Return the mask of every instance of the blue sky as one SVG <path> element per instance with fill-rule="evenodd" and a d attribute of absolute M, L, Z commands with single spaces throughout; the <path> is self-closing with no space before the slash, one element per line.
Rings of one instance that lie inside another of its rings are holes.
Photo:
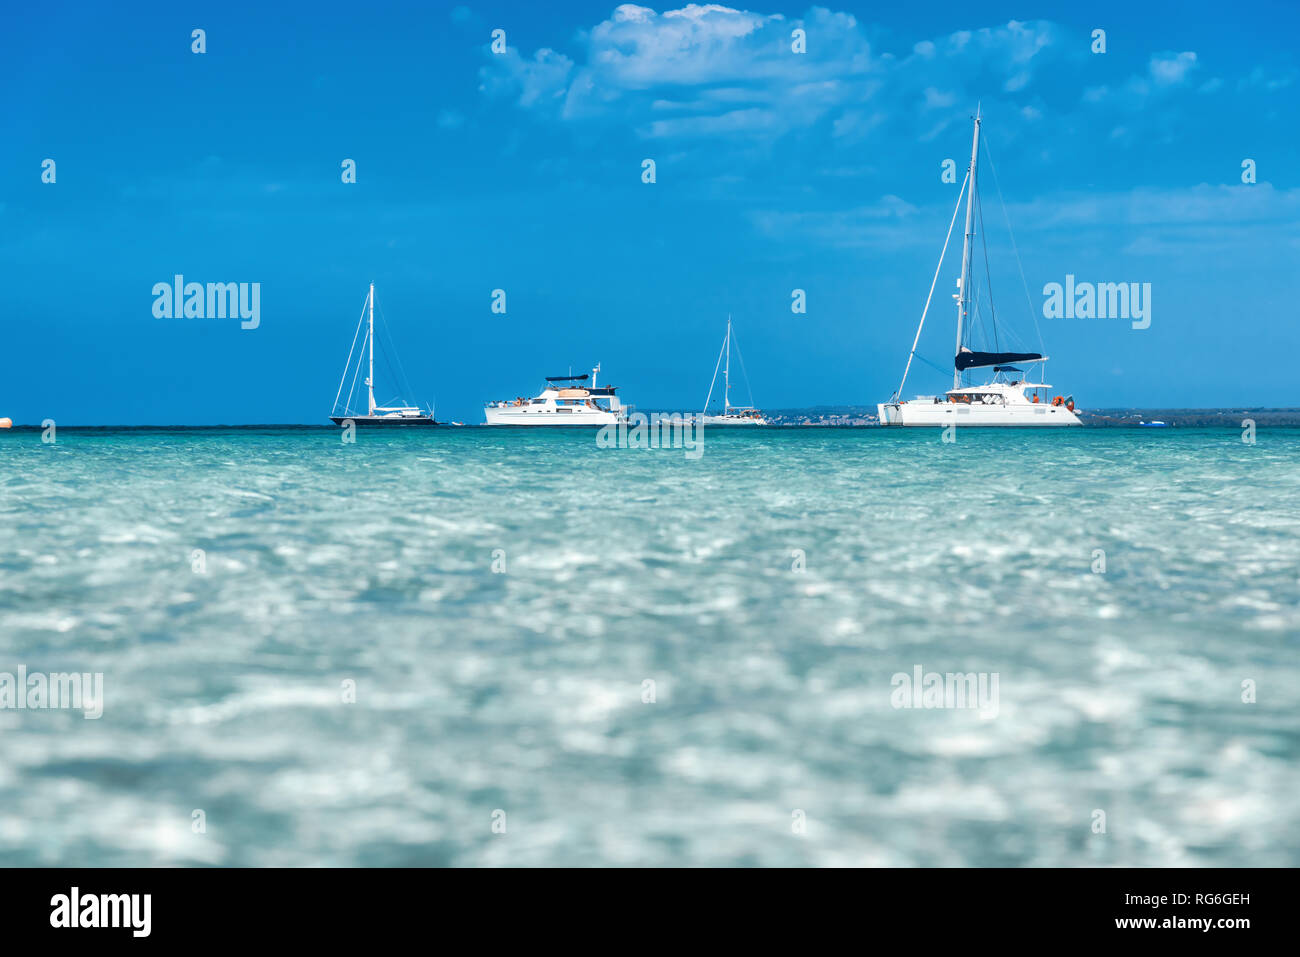
<path fill-rule="evenodd" d="M 483 400 L 531 392 L 543 375 L 602 368 L 640 408 L 694 409 L 703 401 L 728 313 L 732 313 L 757 403 L 769 408 L 879 402 L 896 387 L 958 192 L 939 175 L 945 158 L 964 170 L 976 101 L 1031 295 L 1027 301 L 991 172 L 982 170 L 992 291 L 1003 323 L 1034 349 L 1036 309 L 1054 384 L 1087 406 L 1300 405 L 1294 357 L 1300 349 L 1300 65 L 1293 49 L 1300 13 L 1291 3 L 1259 2 L 1237 13 L 1209 3 L 791 5 L 769 0 L 739 7 L 622 7 L 609 3 L 134 4 L 33 4 L 7 10 L 0 38 L 0 254 L 6 349 L 0 415 L 70 424 L 325 422 L 370 279 L 419 398 L 437 399 L 439 417 L 481 422 Z M 1152 326 L 1135 331 L 1127 321 L 1041 319 L 1042 287 L 1069 274 L 1083 281 L 1152 283 Z M 237 321 L 154 318 L 152 286 L 179 273 L 196 282 L 261 282 L 261 327 L 244 332 Z M 939 366 L 951 363 L 953 259 L 942 273 L 919 352 Z M 922 363 L 907 392 L 941 389 L 947 378 Z M 807 291 L 807 314 L 790 312 L 793 289 Z M 206 30 L 207 53 L 191 53 L 192 29 Z M 495 288 L 507 291 L 506 316 L 490 311 Z M 343 159 L 357 161 L 357 183 L 341 183 Z M 807 53 L 790 51 L 793 29 L 806 30 Z M 490 52 L 492 30 L 506 31 L 506 53 Z M 1091 53 L 1093 29 L 1106 30 L 1106 53 Z M 41 183 L 43 159 L 56 160 L 56 183 Z M 1242 183 L 1242 160 L 1255 160 L 1257 183 Z M 656 183 L 641 183 L 645 158 L 656 160 Z"/>

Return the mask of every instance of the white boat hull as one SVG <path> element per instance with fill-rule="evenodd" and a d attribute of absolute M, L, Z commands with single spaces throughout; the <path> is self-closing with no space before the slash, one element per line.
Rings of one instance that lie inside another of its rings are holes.
<path fill-rule="evenodd" d="M 373 416 L 357 415 L 351 416 L 339 415 L 330 417 L 335 424 L 340 426 L 349 421 L 358 426 L 373 427 L 430 426 L 442 424 L 435 421 L 432 416 L 416 415 L 401 415 Z"/>
<path fill-rule="evenodd" d="M 887 403 L 877 405 L 881 426 L 930 427 L 944 427 L 949 425 L 987 427 L 1059 427 L 1083 425 L 1078 415 L 1064 406 L 1054 406 L 1047 403 L 1031 403 L 1003 406 L 945 402 L 911 402 Z"/>
<path fill-rule="evenodd" d="M 489 407 L 485 409 L 486 425 L 521 426 L 599 427 L 617 424 L 623 413 L 582 407 L 578 408 L 552 408 L 525 405 L 521 406 Z"/>
<path fill-rule="evenodd" d="M 765 426 L 769 423 L 762 418 L 728 415 L 702 415 L 702 425 L 711 426 Z"/>

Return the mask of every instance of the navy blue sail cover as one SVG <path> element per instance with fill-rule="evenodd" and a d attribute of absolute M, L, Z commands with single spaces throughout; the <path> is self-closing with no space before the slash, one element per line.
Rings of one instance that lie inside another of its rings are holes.
<path fill-rule="evenodd" d="M 959 371 L 973 368 L 1002 365 L 1015 362 L 1034 361 L 1042 358 L 1042 354 L 1030 353 L 992 352 L 979 352 L 964 349 L 955 356 L 955 368 Z"/>

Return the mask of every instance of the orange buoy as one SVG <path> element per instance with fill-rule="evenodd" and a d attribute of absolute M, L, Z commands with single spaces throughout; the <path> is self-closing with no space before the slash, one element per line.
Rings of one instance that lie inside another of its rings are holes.
<path fill-rule="evenodd" d="M 0 419 L 0 429 L 7 429 L 12 428 L 13 424 L 11 418 L 5 417 Z"/>

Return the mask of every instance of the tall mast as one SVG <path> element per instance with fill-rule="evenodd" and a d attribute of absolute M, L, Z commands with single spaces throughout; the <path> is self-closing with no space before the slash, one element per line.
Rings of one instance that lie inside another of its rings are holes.
<path fill-rule="evenodd" d="M 729 375 L 730 353 L 731 323 L 731 314 L 728 315 L 726 338 L 726 362 L 724 372 L 724 413 L 729 410 L 730 406 L 729 395 Z"/>
<path fill-rule="evenodd" d="M 973 200 L 977 184 L 977 161 L 980 125 L 980 109 L 977 103 L 977 112 L 974 118 L 974 128 L 971 161 L 968 169 L 969 183 L 965 219 L 965 240 L 963 246 L 962 268 L 957 299 L 957 323 L 956 346 L 954 350 L 954 358 L 961 353 L 962 342 L 963 322 L 968 314 L 970 302 L 970 275 L 973 244 Z M 960 388 L 960 373 L 954 365 L 953 389 Z"/>
<path fill-rule="evenodd" d="M 366 382 L 368 389 L 368 415 L 373 416 L 375 411 L 375 403 L 373 383 L 374 379 L 374 325 L 373 321 L 374 313 L 374 285 L 371 281 L 369 289 L 368 303 L 369 313 L 368 337 L 369 341 L 369 374 Z"/>

